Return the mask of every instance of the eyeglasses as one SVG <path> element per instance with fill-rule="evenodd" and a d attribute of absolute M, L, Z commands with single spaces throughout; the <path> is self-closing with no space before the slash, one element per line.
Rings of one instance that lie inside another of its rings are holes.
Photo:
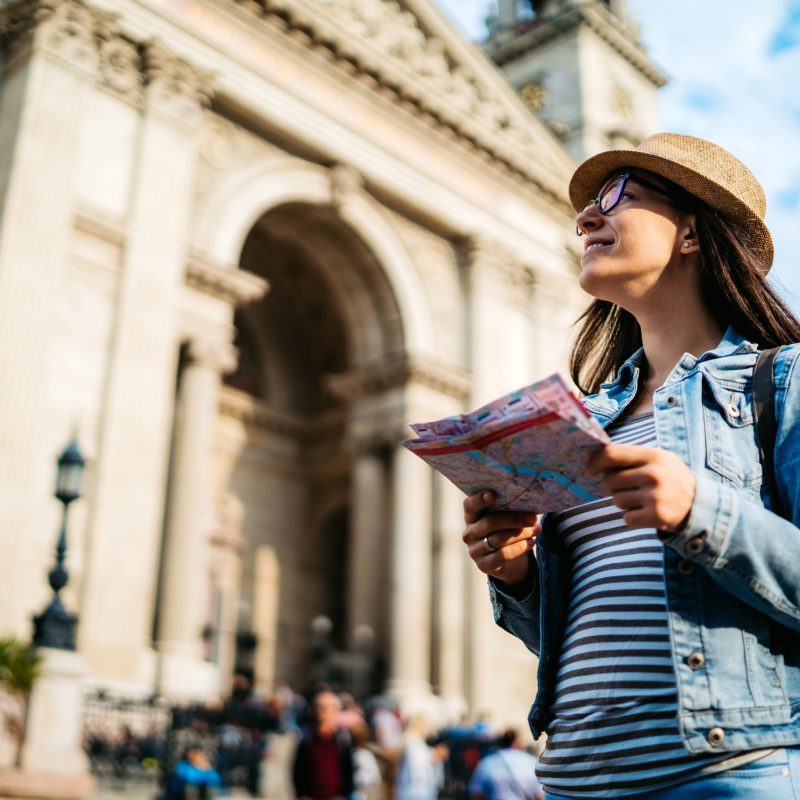
<path fill-rule="evenodd" d="M 630 180 L 652 191 L 672 199 L 672 195 L 663 188 L 652 183 L 637 175 L 633 174 L 628 170 L 608 180 L 601 189 L 597 196 L 585 207 L 584 211 L 592 205 L 597 205 L 601 214 L 607 214 L 619 205 L 624 195 L 626 186 Z M 582 237 L 583 231 L 576 226 L 577 235 Z"/>

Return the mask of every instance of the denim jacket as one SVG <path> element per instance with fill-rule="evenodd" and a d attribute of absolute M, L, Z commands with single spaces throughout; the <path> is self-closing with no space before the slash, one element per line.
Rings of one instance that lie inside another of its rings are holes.
<path fill-rule="evenodd" d="M 777 435 L 773 461 L 781 500 L 791 520 L 773 514 L 759 459 L 752 410 L 752 372 L 759 349 L 730 328 L 717 348 L 698 358 L 685 353 L 662 387 L 654 393 L 654 415 L 658 445 L 677 454 L 696 474 L 696 495 L 684 530 L 662 536 L 668 613 L 678 696 L 678 726 L 688 750 L 695 753 L 745 750 L 800 743 L 800 504 L 800 376 L 792 381 L 800 345 L 785 346 L 775 364 Z M 489 580 L 495 621 L 524 642 L 539 657 L 537 694 L 528 718 L 535 738 L 548 726 L 547 709 L 551 704 L 570 583 L 569 565 L 546 514 L 535 547 L 534 587 L 526 598 L 517 601 Z M 620 416 L 637 392 L 643 353 L 640 349 L 619 370 L 615 380 L 584 400 L 586 406 L 604 427 Z"/>

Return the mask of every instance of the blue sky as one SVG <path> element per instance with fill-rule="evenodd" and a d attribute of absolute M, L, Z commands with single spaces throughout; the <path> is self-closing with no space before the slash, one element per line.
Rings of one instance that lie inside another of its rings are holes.
<path fill-rule="evenodd" d="M 670 77 L 670 84 L 660 92 L 661 128 L 701 136 L 726 147 L 748 165 L 764 185 L 768 201 L 767 221 L 776 243 L 776 261 L 771 274 L 785 298 L 800 313 L 800 260 L 795 257 L 792 240 L 800 213 L 800 0 L 702 0 L 672 0 L 668 3 L 651 0 L 628 0 L 628 5 L 640 26 L 642 38 L 656 63 Z M 490 0 L 436 0 L 453 20 L 473 40 L 483 37 L 483 17 L 495 4 Z"/>

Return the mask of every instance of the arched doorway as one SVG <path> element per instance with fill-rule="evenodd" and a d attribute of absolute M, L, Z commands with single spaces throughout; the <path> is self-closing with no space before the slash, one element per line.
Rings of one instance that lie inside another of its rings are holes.
<path fill-rule="evenodd" d="M 255 660 L 242 649 L 239 664 L 254 663 L 256 683 L 288 682 L 304 690 L 315 674 L 312 625 L 322 617 L 331 621 L 330 645 L 339 655 L 351 647 L 359 614 L 353 603 L 370 602 L 374 628 L 386 629 L 387 599 L 374 590 L 352 591 L 355 579 L 379 588 L 388 577 L 388 526 L 378 524 L 368 532 L 376 552 L 385 554 L 371 565 L 372 575 L 354 575 L 351 519 L 354 450 L 350 445 L 355 406 L 332 389 L 333 379 L 402 353 L 402 325 L 393 293 L 376 257 L 332 207 L 302 203 L 287 203 L 271 209 L 254 224 L 243 245 L 239 266 L 266 279 L 271 287 L 263 300 L 238 312 L 235 320 L 239 367 L 225 379 L 218 449 L 218 485 L 241 502 L 243 546 L 237 640 L 257 649 Z M 387 643 L 377 630 L 372 655 L 385 661 Z M 274 554 L 275 569 L 258 569 L 265 551 Z"/>

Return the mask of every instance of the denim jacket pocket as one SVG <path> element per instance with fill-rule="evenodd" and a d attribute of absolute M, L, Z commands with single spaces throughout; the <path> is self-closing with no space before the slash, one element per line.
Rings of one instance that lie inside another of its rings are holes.
<path fill-rule="evenodd" d="M 716 380 L 704 373 L 703 408 L 707 467 L 732 485 L 756 495 L 763 481 L 763 476 L 755 434 L 750 386 L 736 385 Z"/>

